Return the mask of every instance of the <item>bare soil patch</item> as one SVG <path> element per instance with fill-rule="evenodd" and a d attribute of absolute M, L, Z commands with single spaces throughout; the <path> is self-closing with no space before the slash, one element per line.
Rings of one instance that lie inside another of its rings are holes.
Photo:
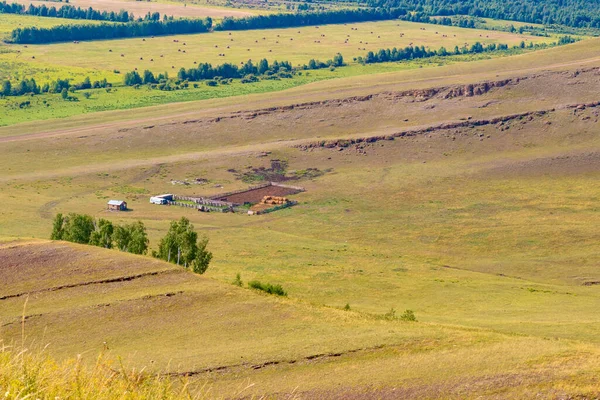
<path fill-rule="evenodd" d="M 253 189 L 243 192 L 227 196 L 218 197 L 214 197 L 215 200 L 225 201 L 238 204 L 251 203 L 258 203 L 266 196 L 277 196 L 284 197 L 298 193 L 298 190 L 291 188 L 271 185 L 263 188 Z"/>

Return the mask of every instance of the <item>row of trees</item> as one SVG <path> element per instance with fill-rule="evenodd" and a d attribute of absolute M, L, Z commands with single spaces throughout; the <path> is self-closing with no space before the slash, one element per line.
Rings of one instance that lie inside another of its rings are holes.
<path fill-rule="evenodd" d="M 48 7 L 44 4 L 37 6 L 31 4 L 27 7 L 18 3 L 9 3 L 3 0 L 0 4 L 0 13 L 28 15 L 47 17 L 75 19 L 96 20 L 118 22 L 128 22 L 133 20 L 133 15 L 124 10 L 117 12 L 111 12 L 95 10 L 91 7 L 87 8 L 75 7 L 71 5 L 64 5 L 58 9 L 54 6 Z M 160 15 L 157 17 L 160 19 Z"/>
<path fill-rule="evenodd" d="M 452 18 L 446 16 L 440 17 L 432 17 L 425 13 L 421 12 L 412 12 L 402 17 L 403 20 L 412 22 L 416 22 L 449 26 L 456 26 L 464 28 L 476 28 L 476 22 L 475 18 L 471 17 L 467 17 L 463 16 Z"/>
<path fill-rule="evenodd" d="M 546 0 L 542 1 L 536 0 L 366 0 L 371 7 L 396 8 L 403 8 L 415 12 L 421 12 L 431 16 L 469 15 L 475 17 L 483 17 L 543 24 L 559 24 L 582 28 L 600 28 L 600 8 L 597 0 Z"/>
<path fill-rule="evenodd" d="M 211 17 L 204 19 L 181 19 L 161 21 L 148 20 L 114 24 L 110 23 L 103 23 L 96 25 L 61 25 L 48 28 L 27 27 L 23 28 L 18 28 L 12 31 L 9 40 L 14 43 L 27 44 L 33 44 L 71 41 L 111 39 L 150 36 L 199 33 L 208 32 L 212 25 Z"/>
<path fill-rule="evenodd" d="M 509 50 L 508 44 L 490 44 L 486 46 L 476 41 L 473 45 L 460 48 L 457 45 L 452 51 L 448 51 L 444 46 L 437 50 L 431 50 L 427 49 L 423 46 L 409 46 L 403 49 L 381 49 L 377 52 L 369 51 L 364 58 L 360 57 L 356 60 L 364 64 L 407 60 L 440 56 L 445 56 L 467 54 L 474 54 L 497 51 L 504 51 Z M 543 48 L 549 46 L 547 43 L 535 44 L 532 42 L 526 43 L 523 41 L 518 45 L 513 46 L 513 49 L 536 48 Z M 561 36 L 557 42 L 550 44 L 550 46 L 574 43 L 577 40 L 570 36 Z"/>
<path fill-rule="evenodd" d="M 239 18 L 226 17 L 216 25 L 214 29 L 223 31 L 232 30 L 244 30 L 261 29 L 284 28 L 289 27 L 347 23 L 395 19 L 406 14 L 406 10 L 399 8 L 372 8 L 354 10 L 346 9 L 321 12 L 282 13 Z"/>
<path fill-rule="evenodd" d="M 287 61 L 269 63 L 267 59 L 262 59 L 256 65 L 250 60 L 240 66 L 229 63 L 213 66 L 209 63 L 201 63 L 197 67 L 188 69 L 182 68 L 178 71 L 177 78 L 178 81 L 193 81 L 211 80 L 216 78 L 225 79 L 238 79 L 250 75 L 264 75 L 275 74 L 283 72 L 292 72 L 294 67 Z M 124 76 L 124 84 L 128 86 L 133 86 L 143 84 L 150 84 L 162 82 L 168 80 L 168 75 L 164 74 L 154 75 L 150 70 L 145 70 L 141 76 L 137 71 L 128 72 Z"/>
<path fill-rule="evenodd" d="M 108 220 L 100 218 L 96 221 L 91 215 L 71 213 L 66 216 L 62 214 L 57 214 L 53 221 L 52 240 L 61 240 L 107 248 L 108 249 L 115 248 L 121 251 L 137 254 L 147 254 L 149 241 L 144 224 L 140 221 L 125 225 L 117 225 Z M 188 218 L 183 217 L 178 221 L 171 222 L 169 230 L 165 236 L 161 239 L 157 250 L 152 251 L 152 256 L 182 266 L 201 274 L 206 271 L 213 256 L 211 252 L 207 250 L 208 238 L 204 237 L 199 238 Z"/>
<path fill-rule="evenodd" d="M 69 79 L 59 79 L 50 83 L 46 83 L 39 86 L 33 78 L 29 79 L 26 78 L 20 81 L 18 84 L 14 85 L 8 80 L 4 80 L 0 88 L 0 96 L 18 96 L 31 94 L 36 95 L 42 93 L 61 93 L 64 91 L 70 91 L 86 89 L 101 88 L 106 88 L 110 85 L 105 78 L 102 80 L 91 82 L 90 78 L 86 77 L 83 82 L 77 83 L 71 83 Z"/>
<path fill-rule="evenodd" d="M 291 63 L 287 61 L 274 61 L 271 63 L 266 59 L 262 59 L 256 64 L 249 60 L 240 66 L 229 63 L 213 66 L 209 63 L 201 63 L 197 67 L 188 69 L 182 68 L 179 70 L 175 82 L 190 82 L 207 81 L 216 79 L 220 81 L 224 79 L 246 79 L 245 82 L 252 82 L 256 81 L 256 76 L 264 76 L 291 77 L 295 70 Z M 155 75 L 152 71 L 146 70 L 141 74 L 136 71 L 127 72 L 124 76 L 124 84 L 127 86 L 133 86 L 145 84 L 151 84 L 166 83 L 169 79 L 167 73 Z M 332 59 L 325 62 L 311 59 L 308 64 L 301 68 L 305 70 L 333 67 L 339 67 L 345 65 L 343 57 L 339 52 Z"/>
<path fill-rule="evenodd" d="M 413 59 L 428 58 L 438 56 L 445 56 L 467 54 L 474 54 L 497 51 L 504 51 L 509 50 L 508 44 L 490 44 L 486 46 L 476 41 L 473 45 L 460 48 L 457 46 L 449 52 L 444 46 L 437 50 L 433 50 L 427 49 L 423 46 L 409 46 L 402 49 L 392 48 L 394 49 L 381 49 L 377 52 L 369 51 L 364 58 L 359 57 L 357 61 L 367 64 L 372 63 L 377 63 L 409 60 Z M 546 44 L 534 44 L 530 41 L 528 46 L 523 41 L 519 45 L 513 46 L 514 49 L 530 47 L 528 48 L 546 47 Z M 559 44 L 564 44 L 571 43 L 575 40 L 569 37 L 564 37 L 559 40 Z"/>
<path fill-rule="evenodd" d="M 144 224 L 140 221 L 135 222 L 127 225 L 115 225 L 110 221 L 101 218 L 96 220 L 89 215 L 72 213 L 65 216 L 59 213 L 54 219 L 51 240 L 63 240 L 83 244 L 88 244 L 100 247 L 109 248 L 116 248 L 122 251 L 137 254 L 146 254 L 149 242 Z"/>

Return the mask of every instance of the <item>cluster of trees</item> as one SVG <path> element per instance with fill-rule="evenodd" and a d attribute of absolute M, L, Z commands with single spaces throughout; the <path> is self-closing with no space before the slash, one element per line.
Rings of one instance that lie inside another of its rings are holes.
<path fill-rule="evenodd" d="M 381 49 L 377 52 L 369 51 L 365 57 L 356 60 L 366 64 L 372 63 L 376 63 L 396 61 L 401 61 L 414 59 L 427 58 L 438 56 L 444 56 L 466 54 L 473 54 L 496 51 L 508 50 L 509 46 L 505 44 L 491 44 L 484 47 L 480 42 L 476 42 L 470 46 L 461 48 L 455 46 L 454 50 L 450 51 L 443 47 L 437 50 L 431 50 L 427 49 L 423 46 L 409 46 L 403 49 Z M 526 47 L 523 41 L 521 47 Z M 534 44 L 530 42 L 531 48 Z"/>
<path fill-rule="evenodd" d="M 405 15 L 401 18 L 406 21 L 441 25 L 448 26 L 456 26 L 464 28 L 476 28 L 476 22 L 475 18 L 462 16 L 454 18 L 454 19 L 446 16 L 440 17 L 432 17 L 425 13 L 421 12 L 413 12 Z"/>
<path fill-rule="evenodd" d="M 467 54 L 474 54 L 497 51 L 504 51 L 509 50 L 508 44 L 490 44 L 485 46 L 479 42 L 475 42 L 470 46 L 465 46 L 461 48 L 455 46 L 453 50 L 448 51 L 444 46 L 437 50 L 431 50 L 427 49 L 423 46 L 409 46 L 403 49 L 381 49 L 377 52 L 369 51 L 364 58 L 358 56 L 357 61 L 365 64 L 407 60 L 440 56 L 445 56 Z M 517 49 L 546 47 L 549 45 L 544 43 L 538 44 L 531 42 L 527 45 L 523 40 L 519 45 L 513 46 L 513 49 Z M 576 40 L 570 36 L 561 36 L 559 40 L 551 45 L 563 45 L 576 42 Z"/>
<path fill-rule="evenodd" d="M 270 75 L 285 76 L 293 72 L 293 66 L 287 61 L 269 63 L 267 59 L 262 59 L 256 65 L 250 60 L 240 66 L 229 63 L 213 66 L 209 63 L 201 63 L 197 67 L 188 69 L 182 68 L 178 71 L 177 78 L 178 82 L 187 81 L 193 82 L 197 81 L 219 79 L 237 79 L 257 75 L 261 76 Z M 128 72 L 124 76 L 124 84 L 128 86 L 132 86 L 144 84 L 150 84 L 165 83 L 169 79 L 167 74 L 160 74 L 155 76 L 151 71 L 145 70 L 141 76 L 137 71 Z"/>
<path fill-rule="evenodd" d="M 115 248 L 121 251 L 137 254 L 147 254 L 149 242 L 144 224 L 140 221 L 125 225 L 117 225 L 105 219 L 95 220 L 91 215 L 71 213 L 66 216 L 62 214 L 57 214 L 53 221 L 52 240 L 61 240 L 107 248 Z M 188 218 L 183 217 L 178 221 L 172 221 L 168 233 L 160 241 L 158 251 L 152 251 L 152 256 L 190 269 L 201 274 L 206 271 L 213 256 L 211 252 L 207 250 L 208 238 L 204 237 L 199 238 Z"/>
<path fill-rule="evenodd" d="M 318 12 L 281 13 L 279 14 L 259 15 L 245 18 L 238 18 L 226 17 L 214 27 L 215 30 L 244 30 L 259 29 L 282 28 L 300 26 L 306 26 L 326 24 L 335 24 L 395 19 L 406 14 L 406 10 L 398 8 L 373 8 L 353 10 L 348 9 Z"/>
<path fill-rule="evenodd" d="M 174 87 L 179 87 L 180 83 L 185 82 L 184 87 L 187 87 L 187 82 L 207 81 L 208 84 L 216 85 L 217 81 L 222 82 L 233 79 L 241 79 L 243 83 L 256 82 L 258 76 L 268 78 L 291 78 L 296 71 L 289 61 L 275 61 L 271 63 L 266 59 L 261 59 L 256 65 L 250 60 L 239 66 L 229 63 L 213 66 L 209 63 L 201 63 L 197 67 L 188 69 L 182 68 L 178 71 L 176 79 L 170 80 L 167 73 L 155 75 L 152 71 L 146 70 L 141 74 L 136 71 L 127 72 L 124 76 L 124 81 L 125 86 L 150 85 L 160 84 L 160 90 L 170 90 Z M 332 59 L 325 62 L 311 59 L 308 64 L 303 66 L 303 70 L 335 67 L 340 67 L 345 65 L 343 57 L 339 52 Z"/>
<path fill-rule="evenodd" d="M 31 4 L 26 8 L 24 5 L 17 3 L 10 4 L 3 0 L 0 4 L 0 13 L 28 15 L 48 17 L 75 19 L 96 20 L 118 22 L 128 22 L 133 20 L 133 15 L 124 10 L 117 12 L 109 12 L 96 10 L 90 7 L 86 9 L 69 5 L 64 5 L 58 9 L 53 6 L 48 8 L 45 4 L 38 6 Z"/>
<path fill-rule="evenodd" d="M 195 231 L 193 226 L 187 218 L 183 217 L 178 221 L 172 221 L 169 230 L 165 236 L 160 240 L 158 250 L 152 252 L 152 256 L 182 266 L 200 274 L 204 273 L 207 269 L 213 256 L 211 252 L 207 250 L 208 241 L 208 237 L 199 237 Z"/>
<path fill-rule="evenodd" d="M 68 90 L 72 92 L 76 90 L 99 88 L 105 88 L 110 86 L 105 77 L 103 80 L 91 82 L 90 78 L 86 77 L 81 83 L 72 84 L 69 79 L 59 79 L 50 83 L 46 83 L 39 86 L 33 78 L 29 79 L 26 78 L 20 81 L 18 84 L 14 85 L 8 80 L 4 80 L 0 88 L 0 96 L 18 96 L 31 94 L 36 95 L 42 93 L 66 93 Z"/>
<path fill-rule="evenodd" d="M 90 215 L 71 213 L 66 216 L 62 214 L 57 214 L 53 222 L 53 230 L 51 236 L 51 240 L 63 240 L 83 244 L 87 244 L 107 248 L 116 248 L 122 251 L 137 254 L 146 254 L 149 242 L 144 224 L 140 221 L 135 222 L 127 225 L 116 225 L 105 219 L 94 220 Z"/>
<path fill-rule="evenodd" d="M 114 24 L 110 23 L 103 23 L 96 25 L 61 25 L 49 28 L 42 28 L 32 27 L 18 28 L 12 31 L 9 40 L 14 43 L 27 44 L 33 44 L 71 41 L 111 39 L 150 36 L 199 33 L 208 32 L 212 25 L 212 19 L 209 17 L 205 19 L 183 19 L 158 21 L 148 20 Z"/>
<path fill-rule="evenodd" d="M 313 70 L 325 68 L 336 67 L 340 67 L 345 65 L 343 57 L 341 53 L 337 53 L 331 60 L 327 60 L 326 62 L 322 62 L 318 60 L 314 59 L 309 60 L 308 64 L 304 65 L 304 69 L 308 69 Z"/>
<path fill-rule="evenodd" d="M 543 24 L 559 24 L 581 28 L 600 28 L 600 5 L 598 0 L 547 0 L 543 1 L 535 0 L 367 0 L 368 5 L 373 7 L 394 8 L 403 8 L 433 16 L 469 15 L 475 17 L 483 17 Z"/>

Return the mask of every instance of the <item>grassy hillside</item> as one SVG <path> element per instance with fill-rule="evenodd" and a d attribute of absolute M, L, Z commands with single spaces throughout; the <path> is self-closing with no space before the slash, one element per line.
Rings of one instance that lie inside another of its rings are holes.
<path fill-rule="evenodd" d="M 521 391 L 530 389 L 552 393 L 572 393 L 574 363 L 578 363 L 578 370 L 598 368 L 591 354 L 597 354 L 595 348 L 573 342 L 501 335 L 488 331 L 384 320 L 367 314 L 316 307 L 295 300 L 277 299 L 194 275 L 176 267 L 143 257 L 126 255 L 118 252 L 64 243 L 22 242 L 5 242 L 0 249 L 4 262 L 1 275 L 6 284 L 2 290 L 2 335 L 4 345 L 23 342 L 36 348 L 47 345 L 45 353 L 63 359 L 77 353 L 82 355 L 83 364 L 96 369 L 95 378 L 85 376 L 78 384 L 83 392 L 108 391 L 124 383 L 120 378 L 106 388 L 98 387 L 105 375 L 95 365 L 97 354 L 102 354 L 102 364 L 113 365 L 127 377 L 131 367 L 144 368 L 150 375 L 150 382 L 129 385 L 133 392 L 148 393 L 157 388 L 177 394 L 177 382 L 154 380 L 151 373 L 184 372 L 194 374 L 188 390 L 203 397 L 295 392 L 301 396 L 338 396 L 348 391 L 378 396 L 391 390 L 391 385 L 398 386 L 399 393 L 436 397 L 443 391 L 473 395 L 497 392 L 508 372 L 522 381 L 517 387 Z M 45 362 L 43 369 L 32 377 L 39 385 L 38 390 L 73 378 L 67 366 L 56 366 L 43 358 L 11 359 L 10 346 L 0 356 L 1 382 L 9 383 L 18 365 Z M 467 390 L 469 379 L 487 383 Z M 65 394 L 74 389 L 54 387 L 57 394 Z M 124 367 L 118 367 L 114 358 L 122 357 Z M 578 375 L 575 382 L 585 382 L 587 375 Z M 37 393 L 31 386 L 21 393 Z M 327 383 L 319 379 L 320 374 L 329 376 Z M 588 393 L 580 385 L 576 393 Z M 26 289 L 29 295 L 19 295 Z"/>

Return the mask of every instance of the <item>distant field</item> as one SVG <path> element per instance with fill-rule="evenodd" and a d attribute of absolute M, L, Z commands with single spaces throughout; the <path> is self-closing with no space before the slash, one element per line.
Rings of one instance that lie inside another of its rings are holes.
<path fill-rule="evenodd" d="M 74 66 L 91 69 L 130 71 L 136 68 L 140 70 L 149 69 L 155 72 L 176 72 L 180 67 L 191 68 L 195 63 L 209 62 L 215 64 L 244 62 L 251 59 L 257 62 L 261 59 L 291 61 L 294 65 L 307 63 L 312 58 L 324 61 L 332 58 L 338 51 L 349 61 L 370 51 L 376 51 L 382 48 L 404 47 L 411 44 L 437 49 L 442 46 L 450 49 L 479 41 L 485 44 L 500 43 L 514 45 L 523 41 L 548 42 L 554 39 L 491 31 L 429 25 L 398 21 L 386 21 L 354 24 L 299 28 L 228 32 L 217 32 L 206 34 L 133 39 L 29 46 L 26 50 L 20 46 L 14 46 L 22 51 L 26 60 L 34 56 L 38 60 L 52 64 L 68 67 Z"/>
<path fill-rule="evenodd" d="M 364 65 L 355 64 L 330 71 L 329 69 L 306 71 L 292 79 L 264 80 L 249 84 L 242 84 L 238 80 L 226 85 L 208 86 L 203 82 L 199 82 L 197 89 L 192 86 L 184 90 L 170 91 L 152 90 L 144 86 L 138 88 L 121 86 L 108 91 L 104 89 L 86 90 L 91 96 L 86 99 L 81 92 L 74 94 L 78 101 L 65 102 L 58 94 L 50 94 L 31 97 L 27 96 L 9 97 L 0 99 L 0 108 L 4 113 L 0 118 L 0 126 L 9 125 L 30 121 L 62 118 L 101 111 L 120 110 L 177 102 L 184 102 L 280 91 L 324 80 L 330 80 L 338 78 L 347 78 L 384 73 L 435 67 L 456 63 L 462 63 L 491 57 L 491 55 L 482 55 L 476 56 L 469 55 L 454 57 L 436 58 L 400 63 L 388 63 Z M 19 71 L 15 78 L 33 76 L 41 82 L 61 78 L 64 70 L 56 67 L 33 70 L 26 69 L 33 64 L 17 64 L 10 65 L 12 71 Z M 87 75 L 93 79 L 101 79 L 105 77 L 111 81 L 119 83 L 122 75 L 80 68 L 68 68 L 75 82 L 81 82 Z M 19 105 L 25 101 L 31 102 L 27 108 L 20 108 Z"/>
<path fill-rule="evenodd" d="M 97 24 L 101 21 L 85 20 L 76 20 L 59 18 L 39 17 L 26 15 L 6 14 L 0 13 L 0 39 L 6 38 L 8 34 L 17 28 L 30 27 L 34 26 L 40 28 L 48 28 L 60 25 L 74 25 Z M 2 49 L 1 45 L 0 43 L 0 49 Z"/>
<path fill-rule="evenodd" d="M 162 15 L 167 15 L 177 17 L 205 17 L 222 18 L 226 16 L 239 17 L 254 15 L 252 12 L 230 9 L 223 7 L 200 6 L 192 4 L 185 5 L 169 2 L 139 1 L 117 0 L 70 0 L 68 4 L 76 7 L 87 8 L 91 7 L 98 10 L 111 11 L 117 12 L 123 9 L 132 13 L 137 17 L 142 17 L 149 12 L 151 13 L 158 12 Z M 54 6 L 58 8 L 67 3 L 32 0 L 11 0 L 11 2 L 16 2 L 26 5 L 33 4 L 38 6 L 44 4 L 49 7 Z"/>

